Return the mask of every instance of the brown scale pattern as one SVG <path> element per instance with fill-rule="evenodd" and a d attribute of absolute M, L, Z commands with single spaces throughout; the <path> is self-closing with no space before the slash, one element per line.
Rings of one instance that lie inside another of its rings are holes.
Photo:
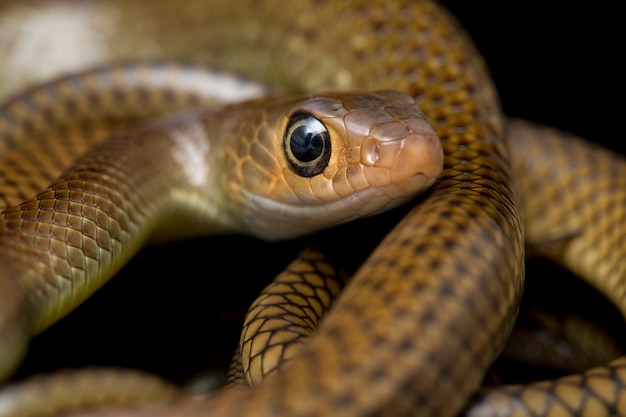
<path fill-rule="evenodd" d="M 623 278 L 626 273 L 626 258 L 620 253 L 625 246 L 626 218 L 620 209 L 626 202 L 626 162 L 624 158 L 572 135 L 519 120 L 511 120 L 509 124 L 510 134 L 509 143 L 515 155 L 513 162 L 519 175 L 523 195 L 534 196 L 523 200 L 527 244 L 535 251 L 570 269 L 601 292 L 618 307 L 622 315 L 626 315 Z M 537 382 L 527 386 L 519 385 L 489 391 L 472 406 L 468 413 L 471 417 L 572 415 L 579 416 L 606 416 L 623 414 L 626 397 L 626 372 L 624 356 L 604 366 L 593 368 L 580 374 L 568 376 L 552 381 Z M 568 211 L 560 211 L 561 207 L 568 207 Z"/>
<path fill-rule="evenodd" d="M 137 415 L 204 415 L 207 409 L 217 414 L 250 415 L 391 415 L 426 414 L 455 415 L 480 385 L 482 374 L 501 349 L 513 323 L 519 297 L 523 268 L 522 231 L 506 149 L 501 141 L 502 125 L 494 92 L 480 57 L 444 11 L 429 1 L 406 3 L 372 2 L 366 12 L 347 3 L 317 2 L 280 3 L 280 14 L 271 2 L 255 5 L 256 19 L 264 25 L 264 37 L 254 39 L 247 68 L 235 67 L 256 75 L 270 54 L 272 58 L 268 80 L 301 90 L 401 88 L 413 94 L 436 128 L 447 154 L 444 173 L 432 192 L 388 236 L 356 275 L 302 354 L 307 360 L 293 360 L 253 390 L 232 390 L 205 403 L 190 403 L 179 408 L 137 411 Z M 317 19 L 328 22 L 347 19 L 363 29 L 356 38 L 352 27 L 338 25 L 334 31 L 317 30 Z M 338 54 L 317 61 L 315 50 L 297 47 L 305 44 L 326 52 L 339 42 L 347 46 Z M 414 39 L 401 54 L 395 50 L 393 39 L 407 39 L 408 34 Z M 232 38 L 220 35 L 220 42 L 234 41 L 246 48 L 246 40 L 234 32 Z M 456 259 L 469 253 L 475 258 L 471 266 L 458 266 Z M 255 60 L 255 53 L 265 41 L 274 47 L 264 51 L 265 58 Z M 305 7 L 314 7 L 315 19 L 309 19 Z M 485 247 L 500 249 L 489 252 L 477 251 Z M 433 231 L 444 237 L 433 242 Z M 369 381 L 369 390 L 363 390 L 363 381 Z M 290 41 L 276 50 L 282 39 Z M 467 94 L 450 94 L 463 89 Z M 480 335 L 474 331 L 482 323 Z M 458 351 L 469 353 L 459 358 Z"/>
<path fill-rule="evenodd" d="M 177 63 L 133 62 L 125 65 L 95 67 L 78 75 L 60 76 L 56 82 L 47 84 L 45 88 L 35 88 L 9 98 L 0 111 L 0 134 L 3 139 L 0 143 L 0 150 L 12 150 L 28 138 L 28 147 L 37 142 L 34 138 L 52 130 L 84 124 L 96 123 L 105 127 L 102 121 L 124 123 L 168 113 L 176 110 L 200 105 L 204 108 L 216 105 L 222 105 L 227 101 L 213 84 L 218 82 L 219 71 L 205 67 Z M 244 80 L 234 75 L 224 73 L 225 82 L 229 79 L 246 87 L 257 88 L 256 94 L 250 93 L 249 98 L 261 95 L 267 88 L 251 81 Z M 61 142 L 60 146 L 71 145 Z M 92 125 L 89 130 L 95 130 Z"/>
<path fill-rule="evenodd" d="M 244 374 L 240 351 L 238 347 L 234 352 L 230 361 L 230 363 L 225 376 L 224 387 L 225 389 L 229 389 L 246 386 L 247 382 Z"/>
<path fill-rule="evenodd" d="M 156 401 L 170 401 L 180 396 L 179 390 L 172 384 L 147 373 L 133 370 L 110 368 L 94 368 L 76 370 L 62 370 L 53 375 L 38 375 L 20 383 L 15 384 L 0 392 L 0 402 L 4 406 L 0 411 L 1 416 L 22 417 L 55 417 L 59 414 L 97 404 L 102 407 L 128 403 L 130 399 L 137 403 L 150 403 Z M 24 409 L 23 404 L 31 404 L 28 408 Z M 27 385 L 29 389 L 22 389 Z"/>
<path fill-rule="evenodd" d="M 263 376 L 276 371 L 279 365 L 298 355 L 305 336 L 312 335 L 322 317 L 328 310 L 341 289 L 348 274 L 345 270 L 339 270 L 325 260 L 323 254 L 311 249 L 306 250 L 265 288 L 261 296 L 251 305 L 245 320 L 240 342 L 240 357 L 236 358 L 242 362 L 242 370 L 249 385 L 253 386 L 259 383 Z"/>
<path fill-rule="evenodd" d="M 38 88 L 17 95 L 4 104 L 0 110 L 0 167 L 0 208 L 16 205 L 40 191 L 72 164 L 78 157 L 110 135 L 123 130 L 149 116 L 153 117 L 178 109 L 201 105 L 206 108 L 224 101 L 203 84 L 218 72 L 202 67 L 181 64 L 131 63 L 123 66 L 96 68 L 86 74 L 65 76 L 43 88 Z M 26 178 L 18 184 L 13 178 Z M 259 91 L 265 91 L 264 87 L 258 86 Z"/>
<path fill-rule="evenodd" d="M 624 235 L 624 223 L 619 212 L 625 202 L 626 186 L 626 161 L 621 157 L 558 130 L 538 126 L 519 120 L 510 120 L 508 144 L 515 150 L 513 161 L 522 179 L 522 194 L 537 197 L 526 199 L 525 210 L 527 217 L 528 241 L 534 252 L 548 257 L 575 271 L 593 285 L 603 290 L 619 306 L 622 299 L 619 292 L 612 294 L 611 282 L 607 282 L 596 272 L 585 276 L 587 257 L 577 257 L 574 264 L 566 255 L 577 239 L 587 239 L 589 232 L 601 240 L 608 239 L 616 253 L 624 246 L 610 237 Z M 514 385 L 488 389 L 479 394 L 465 415 L 469 417 L 520 417 L 566 415 L 579 416 L 599 416 L 620 415 L 626 394 L 626 358 L 620 358 L 604 366 L 595 367 L 580 374 L 524 385 Z M 608 257 L 612 263 L 605 273 L 616 269 L 620 275 L 625 262 L 624 257 Z M 475 309 L 476 298 L 472 295 L 461 304 L 469 310 Z M 454 234 L 447 238 L 438 231 L 433 230 L 447 242 L 444 246 L 453 247 Z M 465 269 L 473 264 L 456 264 L 460 276 L 468 273 Z M 292 322 L 285 322 L 282 328 L 276 327 L 271 330 L 277 333 L 292 326 Z M 440 295 L 443 300 L 458 289 L 448 288 Z M 571 209 L 565 217 L 559 209 L 559 202 Z M 588 198 L 599 190 L 605 192 L 606 198 Z M 555 170 L 568 161 L 572 171 Z M 304 343 L 302 334 L 289 343 Z M 555 202 L 551 210 L 546 208 L 544 201 Z M 591 183 L 579 180 L 583 178 L 595 177 Z M 422 250 L 415 248 L 420 256 L 429 255 Z M 478 317 L 479 323 L 488 321 L 488 317 Z M 249 352 L 242 350 L 243 361 Z M 559 186 L 558 191 L 553 189 L 555 183 Z M 460 329 L 449 329 L 455 334 Z M 295 302 L 291 309 L 299 308 Z M 254 312 L 259 315 L 259 305 Z M 542 155 L 538 161 L 534 155 Z M 471 255 L 479 256 L 477 250 Z M 437 254 L 430 254 L 433 260 Z M 244 335 L 250 329 L 244 328 Z M 399 267 L 394 261 L 393 268 Z"/>
<path fill-rule="evenodd" d="M 622 415 L 624 401 L 626 401 L 626 358 L 620 358 L 605 366 L 594 368 L 580 374 L 571 375 L 554 380 L 537 382 L 527 385 L 513 385 L 486 392 L 467 414 L 468 417 L 496 417 L 507 416 L 516 417 L 539 416 L 554 416 L 563 415 L 604 417 Z"/>
<path fill-rule="evenodd" d="M 519 198 L 506 147 L 502 141 L 503 125 L 494 91 L 479 56 L 449 16 L 430 1 L 403 2 L 371 1 L 367 13 L 347 2 L 258 2 L 253 20 L 246 14 L 251 5 L 242 2 L 213 14 L 215 26 L 201 22 L 207 38 L 188 45 L 203 54 L 214 55 L 213 61 L 298 91 L 358 88 L 366 89 L 397 88 L 414 94 L 445 144 L 446 168 L 439 182 L 426 197 L 388 236 L 354 277 L 302 354 L 307 360 L 293 360 L 253 390 L 234 390 L 207 401 L 153 409 L 120 411 L 110 415 L 154 416 L 249 415 L 340 415 L 351 416 L 456 415 L 478 388 L 484 371 L 501 349 L 509 333 L 519 300 L 523 273 L 522 225 L 517 204 Z M 583 257 L 574 243 L 569 258 L 585 259 L 594 271 L 607 269 L 594 253 Z M 126 47 L 140 55 L 144 49 L 133 47 L 135 36 L 126 33 L 120 44 L 120 59 Z M 135 2 L 120 19 L 132 22 L 147 3 Z M 618 296 L 623 292 L 615 277 L 608 279 L 608 289 Z M 319 22 L 352 22 L 320 31 Z M 171 28 L 172 37 L 163 41 L 177 43 L 178 34 L 186 31 Z M 154 37 L 149 23 L 139 29 Z M 470 256 L 473 262 L 460 265 L 458 259 Z M 239 35 L 242 20 L 251 24 Z M 341 43 L 341 53 L 331 53 Z M 432 240 L 433 232 L 442 238 Z M 220 36 L 211 36 L 214 29 Z"/>

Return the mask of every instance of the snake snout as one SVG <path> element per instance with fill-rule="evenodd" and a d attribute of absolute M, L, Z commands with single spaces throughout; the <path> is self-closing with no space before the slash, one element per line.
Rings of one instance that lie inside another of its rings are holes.
<path fill-rule="evenodd" d="M 443 166 L 443 149 L 439 139 L 434 129 L 426 120 L 416 106 L 411 106 L 418 110 L 409 117 L 397 118 L 387 122 L 378 124 L 371 129 L 361 148 L 361 155 L 362 163 L 368 168 L 371 185 L 376 185 L 390 182 L 398 184 L 416 175 L 424 176 L 430 179 L 434 179 L 441 173 Z"/>

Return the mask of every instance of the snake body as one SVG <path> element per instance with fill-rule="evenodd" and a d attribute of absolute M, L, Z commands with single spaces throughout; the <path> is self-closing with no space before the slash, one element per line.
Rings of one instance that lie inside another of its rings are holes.
<path fill-rule="evenodd" d="M 21 349 L 18 335 L 37 333 L 67 313 L 81 299 L 91 293 L 149 238 L 155 240 L 183 238 L 201 234 L 245 233 L 271 240 L 291 238 L 399 204 L 433 182 L 441 169 L 442 159 L 441 145 L 435 133 L 411 98 L 398 92 L 383 91 L 378 93 L 311 96 L 299 98 L 264 98 L 219 111 L 186 112 L 120 135 L 94 148 L 64 172 L 52 173 L 60 178 L 46 187 L 34 178 L 29 186 L 48 188 L 33 198 L 3 209 L 3 266 L 6 276 L 11 276 L 12 267 L 33 271 L 17 282 L 8 280 L 8 285 L 15 285 L 13 300 L 24 305 L 14 312 L 7 310 L 2 333 L 10 334 L 3 346 L 4 363 L 10 364 Z M 298 161 L 296 131 L 306 128 L 309 135 L 320 135 L 323 127 L 324 153 L 309 161 Z M 7 172 L 24 172 L 24 144 L 29 154 L 31 142 L 23 143 L 17 134 L 6 141 L 12 152 L 4 162 Z M 15 120 L 27 98 L 19 97 L 7 106 L 7 131 Z M 3 187 L 21 197 L 29 189 L 16 188 L 7 174 Z M 116 73 L 96 71 L 97 76 L 109 86 Z M 169 154 L 170 159 L 161 158 L 158 165 L 152 164 L 153 152 Z M 65 249 L 66 244 L 87 256 L 78 259 Z M 13 196 L 7 192 L 2 195 L 10 204 Z M 9 319 L 22 310 L 21 320 Z M 58 82 L 58 89 L 75 79 Z M 131 66 L 128 77 L 138 71 Z M 50 138 L 43 136 L 42 143 L 50 142 Z M 309 169 L 322 169 L 313 175 Z M 310 128 L 309 118 L 317 124 Z"/>
<path fill-rule="evenodd" d="M 550 241 L 548 253 L 607 293 L 618 306 L 624 302 L 622 289 L 624 221 L 620 221 L 623 191 L 623 160 L 601 151 L 589 153 L 618 178 L 598 174 L 598 183 L 583 183 L 575 173 L 543 172 L 545 165 L 511 157 L 513 153 L 504 139 L 507 127 L 481 57 L 451 16 L 431 1 L 380 3 L 270 2 L 211 6 L 216 10 L 202 9 L 214 24 L 199 23 L 207 32 L 197 44 L 167 38 L 183 56 L 185 47 L 203 51 L 209 61 L 299 93 L 323 90 L 368 90 L 395 89 L 413 96 L 441 139 L 445 153 L 444 169 L 435 185 L 381 243 L 355 275 L 301 355 L 253 390 L 236 389 L 209 400 L 127 412 L 132 416 L 217 415 L 457 415 L 478 390 L 486 368 L 500 352 L 512 328 L 521 295 L 524 266 L 524 230 L 520 211 L 525 211 L 527 240 L 540 248 Z M 138 202 L 147 197 L 133 189 L 146 190 L 181 180 L 158 171 L 148 185 L 141 180 L 149 171 L 120 174 L 119 151 L 113 159 L 99 148 L 62 177 L 67 184 L 97 168 L 112 180 L 110 184 L 97 184 L 98 206 L 125 207 L 116 215 L 152 219 L 139 228 L 131 221 L 128 236 L 140 236 L 113 248 L 118 258 L 104 275 L 98 272 L 85 282 L 71 280 L 64 299 L 49 298 L 38 310 L 28 306 L 22 286 L 5 277 L 25 276 L 26 288 L 41 288 L 40 279 L 24 271 L 20 263 L 37 259 L 35 237 L 28 242 L 26 230 L 42 230 L 38 218 L 48 203 L 41 199 L 3 210 L 4 228 L 13 240 L 3 237 L 2 294 L 14 294 L 3 298 L 3 323 L 3 340 L 4 346 L 11 346 L 13 335 L 40 331 L 81 301 L 138 249 L 157 220 L 144 213 L 157 211 Z M 518 174 L 524 190 L 545 189 L 552 199 L 555 190 L 537 182 L 548 174 L 563 179 L 580 193 L 560 195 L 572 208 L 564 219 L 560 204 L 539 215 L 530 198 L 519 204 Z M 168 148 L 178 133 L 190 137 L 207 129 L 206 120 L 195 113 L 128 134 L 140 142 L 148 136 L 163 137 Z M 115 14 L 115 2 L 100 4 L 102 17 L 112 16 L 122 22 L 146 11 L 144 3 L 134 2 L 125 15 Z M 215 119 L 238 128 L 246 119 L 243 107 L 234 106 Z M 84 257 L 70 245 L 59 248 L 66 266 Z M 120 49 L 111 52 L 111 59 L 125 58 L 133 42 L 120 42 Z M 4 350 L 7 373 L 21 352 Z M 350 21 L 351 25 L 333 25 L 333 31 L 322 30 L 317 22 Z M 610 190 L 611 199 L 590 199 L 589 193 Z M 130 166 L 146 155 L 124 151 Z M 312 50 L 329 51 L 337 43 L 345 46 L 340 53 L 325 55 Z M 550 163 L 559 160 L 554 151 L 546 152 L 539 140 L 538 145 Z M 192 217 L 180 217 L 184 222 L 207 216 L 195 206 Z M 519 154 L 537 151 L 521 140 Z M 196 4 L 182 11 L 193 23 Z M 139 48 L 139 56 L 154 58 L 149 48 Z M 68 11 L 62 0 L 51 7 Z M 274 225 L 264 229 L 284 236 Z M 330 96 L 332 100 L 343 104 L 344 96 Z M 58 281 L 58 274 L 48 277 L 48 282 Z M 30 12 L 16 5 L 17 14 Z M 525 128 L 521 126 L 508 128 L 514 133 Z M 75 198 L 95 199 L 79 193 Z M 457 262 L 469 256 L 472 262 Z"/>

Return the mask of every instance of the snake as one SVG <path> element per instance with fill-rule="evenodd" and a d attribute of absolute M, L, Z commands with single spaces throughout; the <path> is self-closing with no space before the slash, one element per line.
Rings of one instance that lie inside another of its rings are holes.
<path fill-rule="evenodd" d="M 400 91 L 411 97 L 386 92 L 404 103 L 414 100 L 440 137 L 445 155 L 443 169 L 436 182 L 379 245 L 352 278 L 301 355 L 251 390 L 235 389 L 210 400 L 126 411 L 112 411 L 113 415 L 356 415 L 458 415 L 478 390 L 486 368 L 500 352 L 511 330 L 521 296 L 524 266 L 524 238 L 596 286 L 624 311 L 622 294 L 624 222 L 619 221 L 624 195 L 623 159 L 569 137 L 567 153 L 558 134 L 504 118 L 483 60 L 452 16 L 432 1 L 364 3 L 300 2 L 294 4 L 268 1 L 235 7 L 211 4 L 216 10 L 203 10 L 212 20 L 194 19 L 195 7 L 183 8 L 190 22 L 198 22 L 206 32 L 199 45 L 175 38 L 178 30 L 162 42 L 173 42 L 184 57 L 185 46 L 201 52 L 208 63 L 228 68 L 298 94 L 327 90 Z M 3 237 L 2 289 L 3 297 L 3 325 L 19 329 L 12 333 L 3 331 L 2 346 L 10 346 L 21 333 L 36 333 L 59 319 L 122 266 L 118 264 L 66 296 L 23 309 L 28 298 L 9 276 L 20 276 L 37 286 L 32 272 L 21 272 L 20 259 L 32 264 L 37 248 L 30 245 L 9 246 L 10 239 Z M 112 149 L 130 136 L 139 141 L 149 133 L 172 137 L 197 137 L 203 123 L 245 119 L 245 106 L 267 106 L 268 98 L 219 110 L 215 118 L 195 112 L 160 121 L 119 136 Z M 3 211 L 3 224 L 24 242 L 28 226 L 36 230 L 40 215 L 18 207 L 35 207 L 39 198 L 30 205 L 12 205 Z M 138 177 L 119 175 L 117 158 L 110 158 L 101 146 L 75 164 L 73 168 L 109 167 L 107 179 L 117 185 Z M 621 378 L 622 359 L 579 380 L 588 393 L 571 412 L 580 414 L 598 395 L 587 381 L 605 377 Z M 148 12 L 138 2 L 123 14 L 112 12 L 113 2 L 96 5 L 103 8 L 99 16 L 126 19 Z M 150 47 L 136 48 L 128 34 L 113 59 L 125 58 L 125 47 L 137 58 L 151 58 Z M 128 205 L 142 193 L 110 187 Z M 21 348 L 2 350 L 9 353 L 4 374 L 11 372 Z M 613 399 L 596 406 L 619 413 L 618 390 Z M 583 161 L 590 179 L 584 180 L 569 160 Z M 70 243 L 60 251 L 73 255 L 67 261 L 85 260 Z M 545 191 L 543 200 L 555 204 L 536 206 L 525 195 L 538 195 Z M 94 88 L 93 83 L 70 82 L 64 86 L 74 95 L 71 87 Z M 143 234 L 120 259 L 125 260 L 139 249 Z M 346 20 L 350 25 L 336 24 L 330 32 L 317 23 Z M 151 179 L 161 185 L 177 181 L 159 173 Z M 351 100 L 328 93 L 324 98 L 336 104 Z M 565 184 L 545 186 L 545 177 L 560 179 Z M 61 117 L 76 110 L 76 102 L 60 111 Z M 268 225 L 264 230 L 280 237 L 281 229 Z M 33 226 L 15 220 L 24 212 Z M 325 54 L 340 42 L 341 54 Z M 67 3 L 59 2 L 53 6 L 68 13 Z M 139 158 L 141 152 L 127 152 L 127 158 Z M 545 157 L 541 163 L 527 154 Z M 56 118 L 51 110 L 42 119 Z M 64 180 L 81 171 L 70 170 Z M 151 96 L 143 91 L 138 100 Z M 151 29 L 135 25 L 139 31 Z"/>

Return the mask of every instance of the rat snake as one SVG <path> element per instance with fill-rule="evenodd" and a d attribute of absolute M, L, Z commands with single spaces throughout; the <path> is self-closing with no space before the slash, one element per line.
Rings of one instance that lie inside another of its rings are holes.
<path fill-rule="evenodd" d="M 319 2 L 278 3 L 269 1 L 251 6 L 213 5 L 217 10 L 205 10 L 212 24 L 194 18 L 198 4 L 189 4 L 187 22 L 200 24 L 206 33 L 194 43 L 179 37 L 180 27 L 172 28 L 172 39 L 159 39 L 182 56 L 195 56 L 296 93 L 325 90 L 375 90 L 392 88 L 412 95 L 442 140 L 445 156 L 444 169 L 435 185 L 381 243 L 355 275 L 301 356 L 307 360 L 296 360 L 253 390 L 234 390 L 220 398 L 128 413 L 132 415 L 201 415 L 205 413 L 243 415 L 397 415 L 418 414 L 456 415 L 479 387 L 486 368 L 499 353 L 510 332 L 516 314 L 523 284 L 524 235 L 521 216 L 523 210 L 526 241 L 594 284 L 624 311 L 622 291 L 624 221 L 620 218 L 624 195 L 624 160 L 571 138 L 564 153 L 563 134 L 517 121 L 505 122 L 482 60 L 451 16 L 429 1 L 367 4 Z M 3 325 L 24 326 L 25 315 L 34 322 L 26 333 L 35 333 L 55 321 L 88 295 L 121 264 L 90 282 L 72 284 L 66 299 L 41 304 L 39 313 L 22 313 L 22 288 L 6 278 L 20 272 L 19 261 L 4 261 L 2 287 L 4 296 Z M 617 408 L 622 383 L 607 401 L 588 381 L 622 378 L 621 360 L 608 367 L 565 381 L 569 391 L 579 383 L 584 399 L 559 401 L 579 414 L 594 401 L 609 410 Z M 40 230 L 38 210 L 7 203 L 11 207 L 3 211 L 5 235 L 24 243 L 4 250 L 12 258 L 34 256 L 37 238 L 25 239 L 19 229 Z M 70 96 L 84 88 L 86 99 L 57 111 L 49 110 L 29 125 L 29 132 L 83 108 L 90 110 L 99 101 L 88 94 L 94 83 L 69 83 Z M 144 25 L 128 24 L 140 33 L 127 34 L 111 58 L 153 58 L 155 45 L 137 47 L 133 42 L 152 30 L 148 20 Z M 99 27 L 115 41 L 115 32 L 106 18 L 121 24 L 151 11 L 139 2 L 119 13 L 112 2 L 101 6 Z M 197 114 L 180 118 L 173 126 L 155 123 L 148 129 L 178 132 L 170 136 L 197 136 Z M 106 172 L 113 189 L 138 173 L 119 176 L 119 166 L 99 150 L 85 161 L 111 164 Z M 66 239 L 68 246 L 51 248 L 65 252 L 71 262 L 85 262 L 71 237 Z M 119 203 L 139 206 L 134 186 L 121 191 Z M 179 214 L 174 227 L 196 219 L 192 210 Z M 134 98 L 140 105 L 153 95 L 140 88 Z M 334 24 L 331 32 L 318 22 L 349 21 L 350 25 Z M 313 51 L 330 51 L 340 40 L 344 46 L 337 55 Z M 119 96 L 110 93 L 107 104 L 117 108 Z M 550 386 L 539 391 L 560 396 L 560 389 Z M 37 100 L 9 115 L 41 105 Z M 52 5 L 67 13 L 68 4 L 61 1 Z M 264 230 L 281 234 L 281 229 L 268 224 Z M 131 244 L 130 253 L 137 250 L 142 238 Z M 76 7 L 78 16 L 92 5 Z M 13 342 L 9 332 L 2 343 Z M 515 399 L 526 399 L 525 394 L 514 394 Z M 130 137 L 142 137 L 141 128 Z M 128 158 L 142 158 L 137 151 Z"/>

